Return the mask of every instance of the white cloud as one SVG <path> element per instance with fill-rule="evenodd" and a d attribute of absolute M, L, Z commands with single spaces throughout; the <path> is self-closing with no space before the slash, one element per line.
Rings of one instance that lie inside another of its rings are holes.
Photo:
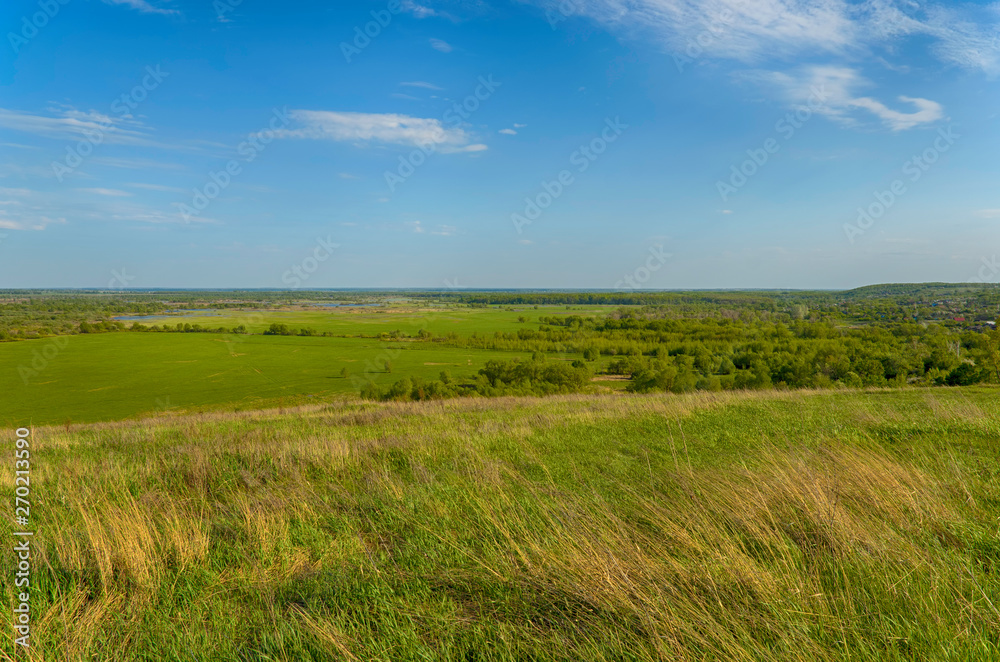
<path fill-rule="evenodd" d="M 431 38 L 430 43 L 431 47 L 441 52 L 445 53 L 449 53 L 454 49 L 451 45 L 444 41 L 440 39 L 435 38 Z"/>
<path fill-rule="evenodd" d="M 164 185 L 143 183 L 130 183 L 126 185 L 135 188 L 164 192 L 180 193 L 184 193 L 185 190 L 177 187 L 173 187 Z"/>
<path fill-rule="evenodd" d="M 184 166 L 178 164 L 158 161 L 150 159 L 130 158 L 106 157 L 93 157 L 90 162 L 95 165 L 133 170 L 163 169 L 172 170 L 185 170 Z"/>
<path fill-rule="evenodd" d="M 128 197 L 133 194 L 118 189 L 98 188 L 79 188 L 75 190 L 83 192 L 112 197 Z"/>
<path fill-rule="evenodd" d="M 1000 209 L 983 209 L 975 212 L 977 216 L 990 219 L 995 218 L 1000 218 Z"/>
<path fill-rule="evenodd" d="M 401 82 L 400 85 L 403 86 L 421 88 L 425 89 L 438 91 L 442 91 L 444 88 L 438 86 L 428 82 L 422 81 L 414 81 L 410 82 Z"/>
<path fill-rule="evenodd" d="M 527 126 L 526 124 L 514 123 L 513 125 L 515 129 L 523 128 Z"/>
<path fill-rule="evenodd" d="M 204 151 L 204 146 L 219 146 L 206 141 L 176 141 L 167 143 L 154 140 L 149 135 L 149 128 L 139 121 L 130 117 L 110 116 L 94 110 L 83 111 L 67 106 L 51 109 L 46 113 L 37 113 L 0 108 L 0 127 L 51 139 L 76 141 L 87 140 L 92 143 L 126 145 L 198 152 Z"/>
<path fill-rule="evenodd" d="M 917 111 L 908 113 L 892 109 L 882 102 L 871 97 L 858 95 L 858 89 L 872 87 L 872 83 L 849 67 L 827 66 L 813 66 L 800 69 L 791 73 L 777 72 L 752 72 L 743 76 L 748 79 L 771 85 L 776 88 L 783 99 L 793 106 L 807 106 L 816 112 L 847 124 L 856 124 L 859 120 L 856 110 L 861 109 L 873 114 L 890 130 L 899 131 L 934 122 L 944 118 L 943 108 L 939 103 L 926 99 L 900 95 L 899 101 L 916 107 Z"/>
<path fill-rule="evenodd" d="M 141 124 L 134 121 L 111 117 L 93 110 L 85 112 L 70 108 L 66 108 L 49 115 L 46 115 L 0 108 L 0 127 L 24 132 L 48 138 L 78 140 L 89 134 L 93 136 L 99 134 L 103 137 L 101 142 L 111 142 L 121 144 L 147 145 L 151 143 L 141 131 Z"/>
<path fill-rule="evenodd" d="M 981 70 L 991 77 L 1000 76 L 1000 4 L 994 3 L 983 7 L 966 6 L 961 9 L 947 6 L 930 6 L 927 11 L 927 19 L 923 26 L 923 31 L 937 38 L 932 50 L 943 61 L 965 68 Z"/>
<path fill-rule="evenodd" d="M 875 114 L 894 131 L 909 129 L 919 125 L 934 122 L 944 117 L 942 106 L 936 102 L 925 99 L 900 96 L 898 100 L 916 106 L 919 110 L 912 113 L 905 113 L 891 109 L 880 102 L 867 97 L 850 100 L 850 105 L 866 109 Z"/>
<path fill-rule="evenodd" d="M 411 0 L 406 0 L 401 4 L 402 10 L 412 14 L 419 19 L 443 15 L 433 9 L 416 3 Z"/>
<path fill-rule="evenodd" d="M 919 3 L 912 0 L 867 0 L 861 3 L 841 0 L 656 0 L 575 0 L 571 4 L 574 12 L 625 34 L 651 36 L 673 53 L 692 60 L 705 56 L 752 62 L 774 57 L 791 58 L 821 54 L 850 55 L 867 57 L 874 48 L 891 48 L 902 38 L 923 36 L 932 38 L 931 50 L 942 61 L 966 68 L 980 70 L 992 76 L 1000 74 L 1000 6 L 996 3 L 985 5 L 937 3 Z M 554 13 L 567 5 L 563 0 L 533 0 Z"/>
<path fill-rule="evenodd" d="M 499 130 L 499 133 L 507 135 L 515 135 L 518 133 L 514 129 L 506 128 L 504 129 Z"/>
<path fill-rule="evenodd" d="M 420 118 L 399 114 L 382 114 L 305 110 L 292 110 L 289 115 L 301 126 L 290 129 L 281 129 L 274 132 L 277 137 L 356 142 L 370 142 L 414 146 L 433 145 L 439 152 L 473 152 L 487 149 L 486 145 L 470 144 L 470 136 L 461 128 L 444 127 L 440 120 L 431 118 Z"/>
<path fill-rule="evenodd" d="M 173 14 L 179 14 L 178 10 L 158 8 L 152 5 L 145 0 L 104 0 L 105 4 L 120 5 L 124 5 L 137 10 L 143 13 L 151 13 L 168 15 Z"/>
<path fill-rule="evenodd" d="M 4 210 L 0 210 L 0 229 L 15 230 L 29 230 L 40 231 L 53 224 L 62 224 L 66 223 L 66 219 L 61 217 L 54 218 L 43 215 L 25 215 L 15 219 L 8 218 L 7 214 Z"/>
<path fill-rule="evenodd" d="M 755 60 L 764 55 L 789 55 L 805 50 L 811 52 L 845 52 L 856 40 L 856 27 L 850 16 L 850 5 L 841 0 L 689 0 L 577 0 L 574 4 L 578 12 L 604 24 L 632 33 L 651 32 L 674 52 L 683 53 L 693 44 L 710 55 L 745 60 Z M 543 4 L 556 5 L 560 4 L 554 0 Z"/>

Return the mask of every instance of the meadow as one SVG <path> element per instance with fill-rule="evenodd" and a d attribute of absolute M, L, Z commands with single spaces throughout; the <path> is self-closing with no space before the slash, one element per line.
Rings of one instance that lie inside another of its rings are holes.
<path fill-rule="evenodd" d="M 578 313 L 582 307 L 553 306 L 502 308 L 446 308 L 397 304 L 372 307 L 325 307 L 301 306 L 278 310 L 263 309 L 199 311 L 143 316 L 126 324 L 161 325 L 196 324 L 212 328 L 246 326 L 248 333 L 106 333 L 67 335 L 0 343 L 0 379 L 11 387 L 3 396 L 0 423 L 7 426 L 115 420 L 176 410 L 239 409 L 292 405 L 338 396 L 356 395 L 365 383 L 383 384 L 406 378 L 438 379 L 441 371 L 448 371 L 458 383 L 471 383 L 486 361 L 524 356 L 524 352 L 482 350 L 377 337 L 381 334 L 417 335 L 422 329 L 443 337 L 452 333 L 462 337 L 525 328 L 519 317 Z M 283 324 L 295 329 L 308 328 L 326 336 L 261 336 L 271 324 Z M 584 308 L 592 314 L 605 314 L 611 307 L 597 306 Z M 560 358 L 571 360 L 578 356 L 568 353 Z M 386 372 L 384 362 L 389 360 L 391 372 Z"/>
<path fill-rule="evenodd" d="M 519 353 L 449 347 L 431 343 L 391 342 L 362 338 L 275 336 L 197 333 L 109 333 L 77 335 L 0 344 L 0 378 L 10 387 L 4 395 L 0 423 L 6 426 L 114 420 L 177 409 L 191 411 L 216 408 L 249 409 L 273 405 L 290 405 L 359 393 L 359 380 L 383 383 L 414 376 L 437 379 L 442 371 L 450 371 L 458 379 L 471 380 L 487 360 L 511 358 Z M 32 371 L 25 380 L 20 368 Z M 390 361 L 391 374 L 383 365 Z"/>
<path fill-rule="evenodd" d="M 961 388 L 623 395 L 569 395 L 546 398 L 467 398 L 415 403 L 342 401 L 275 410 L 162 415 L 154 419 L 35 427 L 31 433 L 35 563 L 31 660 L 282 660 L 554 660 L 796 660 L 983 660 L 1000 658 L 1000 536 L 1000 413 L 995 386 Z M 4 627 L 2 659 L 13 659 L 10 627 Z M 14 567 L 12 546 L 4 545 L 3 566 Z M 2 601 L 0 619 L 11 622 L 11 602 Z M 13 472 L 1 472 L 4 490 L 13 490 Z M 12 523 L 4 517 L 0 533 L 11 541 Z M 0 577 L 9 596 L 11 572 Z"/>

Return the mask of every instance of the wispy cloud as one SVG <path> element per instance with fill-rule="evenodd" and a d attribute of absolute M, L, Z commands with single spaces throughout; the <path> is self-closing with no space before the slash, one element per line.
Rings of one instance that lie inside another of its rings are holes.
<path fill-rule="evenodd" d="M 941 60 L 968 69 L 978 69 L 993 77 L 1000 75 L 1000 3 L 994 3 L 983 6 L 967 5 L 957 7 L 941 6 L 930 6 L 927 10 L 927 18 L 921 29 L 938 40 L 931 49 Z"/>
<path fill-rule="evenodd" d="M 513 129 L 509 128 L 505 128 L 500 130 L 499 131 L 500 134 L 509 135 L 516 135 L 517 131 Z"/>
<path fill-rule="evenodd" d="M 172 9 L 166 9 L 154 6 L 146 0 L 103 0 L 106 4 L 127 6 L 143 13 L 163 14 L 165 15 L 180 14 L 179 11 Z"/>
<path fill-rule="evenodd" d="M 65 106 L 51 109 L 43 113 L 0 108 L 0 128 L 8 129 L 50 139 L 73 141 L 87 140 L 93 144 L 114 144 L 199 152 L 218 144 L 205 141 L 184 141 L 162 142 L 151 138 L 151 130 L 140 121 L 130 117 L 112 116 L 94 110 L 84 111 Z"/>
<path fill-rule="evenodd" d="M 886 127 L 894 131 L 899 131 L 938 121 L 944 117 L 943 107 L 935 101 L 916 97 L 900 96 L 898 101 L 916 107 L 915 112 L 905 112 L 891 108 L 886 104 L 871 97 L 859 95 L 859 90 L 873 85 L 852 68 L 834 66 L 810 66 L 790 72 L 752 72 L 744 74 L 745 78 L 772 85 L 787 102 L 794 106 L 809 105 L 814 111 L 848 124 L 855 124 L 860 121 L 857 113 L 859 109 L 875 115 Z"/>
<path fill-rule="evenodd" d="M 133 194 L 118 189 L 98 188 L 78 188 L 77 191 L 99 195 L 113 197 L 128 197 Z"/>
<path fill-rule="evenodd" d="M 418 4 L 410 0 L 404 0 L 401 5 L 402 10 L 411 14 L 418 18 L 426 18 L 444 15 L 436 10 L 426 6 Z"/>
<path fill-rule="evenodd" d="M 417 234 L 427 234 L 435 236 L 452 236 L 457 234 L 457 227 L 449 225 L 437 225 L 434 229 L 428 230 L 423 226 L 422 221 L 407 221 L 402 224 L 410 231 Z"/>
<path fill-rule="evenodd" d="M 296 128 L 275 130 L 276 137 L 354 142 L 359 143 L 370 142 L 414 146 L 433 146 L 442 152 L 479 151 L 486 149 L 486 145 L 472 144 L 470 137 L 463 129 L 445 127 L 439 119 L 414 117 L 400 114 L 380 114 L 307 110 L 292 110 L 289 115 L 300 125 Z"/>
<path fill-rule="evenodd" d="M 179 164 L 150 159 L 134 158 L 106 157 L 94 157 L 90 162 L 95 165 L 133 170 L 165 169 L 163 170 L 183 170 L 186 168 Z"/>
<path fill-rule="evenodd" d="M 136 121 L 113 117 L 94 111 L 81 111 L 71 108 L 65 108 L 44 114 L 0 108 L 0 127 L 48 138 L 77 140 L 87 135 L 102 135 L 102 141 L 124 144 L 146 145 L 151 143 L 142 131 L 142 125 Z"/>
<path fill-rule="evenodd" d="M 23 214 L 16 218 L 11 218 L 5 210 L 0 209 L 0 229 L 30 231 L 38 231 L 45 230 L 49 225 L 66 223 L 66 219 L 62 217 L 51 217 L 43 215 L 31 214 Z"/>
<path fill-rule="evenodd" d="M 876 115 L 890 128 L 895 131 L 903 130 L 942 119 L 944 115 L 942 106 L 936 102 L 926 99 L 900 96 L 899 101 L 917 106 L 918 110 L 911 113 L 906 113 L 892 109 L 880 102 L 868 97 L 857 98 L 849 100 L 849 105 L 865 109 Z"/>
<path fill-rule="evenodd" d="M 448 53 L 452 52 L 453 48 L 451 45 L 443 40 L 435 38 L 431 38 L 429 41 L 432 48 L 439 51 L 444 53 Z"/>
<path fill-rule="evenodd" d="M 169 186 L 157 184 L 141 183 L 130 183 L 126 185 L 133 188 L 136 188 L 161 192 L 182 193 L 186 191 L 178 187 Z"/>
<path fill-rule="evenodd" d="M 758 62 L 768 58 L 792 58 L 804 55 L 814 57 L 821 54 L 865 56 L 873 49 L 887 47 L 906 37 L 924 36 L 932 39 L 931 51 L 942 61 L 970 69 L 980 70 L 991 76 L 1000 75 L 1000 4 L 919 3 L 908 0 L 868 0 L 864 2 L 849 2 L 845 0 L 639 0 L 573 0 L 573 13 L 585 16 L 612 29 L 634 35 L 650 35 L 674 53 L 684 53 L 690 49 L 710 57 L 735 59 L 745 62 Z M 562 0 L 535 0 L 537 4 L 555 12 L 568 5 Z"/>
<path fill-rule="evenodd" d="M 842 53 L 852 48 L 858 41 L 858 26 L 852 18 L 851 5 L 840 0 L 668 0 L 577 0 L 571 4 L 576 12 L 615 29 L 635 34 L 650 33 L 674 52 L 683 52 L 692 42 L 711 55 L 754 62 L 764 56 L 788 56 L 804 51 Z M 560 1 L 556 0 L 543 0 L 540 4 L 559 12 Z"/>
<path fill-rule="evenodd" d="M 425 81 L 413 81 L 411 82 L 401 82 L 400 85 L 403 86 L 420 88 L 437 91 L 443 91 L 444 88 Z"/>

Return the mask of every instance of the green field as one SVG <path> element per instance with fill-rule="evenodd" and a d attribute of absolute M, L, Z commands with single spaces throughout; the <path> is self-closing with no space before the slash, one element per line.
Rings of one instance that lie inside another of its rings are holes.
<path fill-rule="evenodd" d="M 203 312 L 173 313 L 140 320 L 145 325 L 188 323 L 211 327 L 223 326 L 229 329 L 244 323 L 251 332 L 262 332 L 272 323 L 286 324 L 293 328 L 309 328 L 338 335 L 375 335 L 399 330 L 413 335 L 422 329 L 440 335 L 455 333 L 465 336 L 475 333 L 490 334 L 495 332 L 516 331 L 526 324 L 517 320 L 521 317 L 527 318 L 529 323 L 537 323 L 538 316 L 555 316 L 576 314 L 605 315 L 615 310 L 617 306 L 524 305 L 504 307 L 475 308 L 440 305 L 385 304 L 368 307 L 325 307 L 300 305 L 291 310 L 261 310 L 257 318 L 254 311 L 215 310 Z"/>
<path fill-rule="evenodd" d="M 774 661 L 988 660 L 1000 658 L 1000 536 L 999 408 L 995 386 L 946 389 L 560 396 L 549 398 L 458 399 L 420 403 L 346 403 L 257 412 L 170 415 L 153 420 L 35 428 L 32 434 L 33 632 L 29 660 L 178 662 L 191 660 L 364 661 Z M 13 649 L 10 627 L 3 628 L 4 660 Z M 0 620 L 13 621 L 12 603 L 0 603 Z M 4 545 L 3 565 L 14 568 L 12 545 Z M 5 490 L 14 490 L 13 471 L 0 474 Z M 13 541 L 10 518 L 3 518 L 0 534 Z M 9 571 L 0 576 L 6 595 L 14 594 Z M 118 343 L 122 335 L 80 341 Z"/>
<path fill-rule="evenodd" d="M 396 331 L 415 336 L 422 328 L 441 337 L 454 332 L 464 337 L 527 328 L 518 318 L 570 314 L 605 314 L 611 307 L 524 306 L 509 310 L 494 308 L 456 308 L 439 310 L 392 305 L 384 308 L 251 311 L 205 314 L 170 314 L 140 321 L 146 325 L 199 324 L 207 328 L 246 326 L 253 335 L 197 333 L 144 333 L 83 334 L 0 344 L 0 378 L 11 387 L 0 406 L 0 425 L 44 424 L 112 420 L 171 410 L 200 410 L 223 407 L 245 409 L 280 404 L 289 405 L 358 393 L 361 381 L 387 384 L 406 377 L 436 378 L 445 369 L 459 382 L 471 382 L 486 360 L 524 356 L 524 352 L 489 351 L 450 347 L 437 343 L 377 340 L 374 335 Z M 272 323 L 331 333 L 333 337 L 259 336 Z M 392 373 L 384 372 L 384 360 L 390 360 Z M 578 356 L 566 353 L 557 359 L 570 360 Z M 351 373 L 346 379 L 340 375 L 344 367 Z"/>
<path fill-rule="evenodd" d="M 393 342 L 356 338 L 160 333 L 108 333 L 0 344 L 0 376 L 11 388 L 3 395 L 2 425 L 36 424 L 112 420 L 171 409 L 194 410 L 225 406 L 244 409 L 282 403 L 288 405 L 358 392 L 353 380 L 340 376 L 345 367 L 356 377 L 384 383 L 415 375 L 435 379 L 443 369 L 451 372 L 456 379 L 473 378 L 484 361 L 493 358 L 509 358 L 518 354 L 445 347 L 435 343 Z M 34 371 L 25 384 L 18 369 L 22 367 Z M 41 370 L 34 370 L 32 362 L 39 356 L 46 362 Z M 385 373 L 382 363 L 390 359 L 392 373 Z M 48 346 L 55 353 L 49 360 L 42 353 Z M 375 366 L 375 370 L 364 376 L 365 366 Z"/>

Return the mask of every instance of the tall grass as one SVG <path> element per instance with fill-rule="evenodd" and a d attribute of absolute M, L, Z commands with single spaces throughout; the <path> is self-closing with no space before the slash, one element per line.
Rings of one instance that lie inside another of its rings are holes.
<path fill-rule="evenodd" d="M 291 410 L 167 417 L 152 421 L 36 429 L 32 468 L 36 537 L 33 660 L 972 660 L 1000 658 L 1000 582 L 997 578 L 1000 416 L 995 388 L 965 390 L 598 396 L 316 406 Z M 14 644 L 6 627 L 2 657 L 11 660 Z M 12 603 L 5 601 L 0 617 L 10 623 Z M 7 471 L 2 484 L 10 493 L 14 481 Z M 11 595 L 12 570 L 1 577 Z"/>

